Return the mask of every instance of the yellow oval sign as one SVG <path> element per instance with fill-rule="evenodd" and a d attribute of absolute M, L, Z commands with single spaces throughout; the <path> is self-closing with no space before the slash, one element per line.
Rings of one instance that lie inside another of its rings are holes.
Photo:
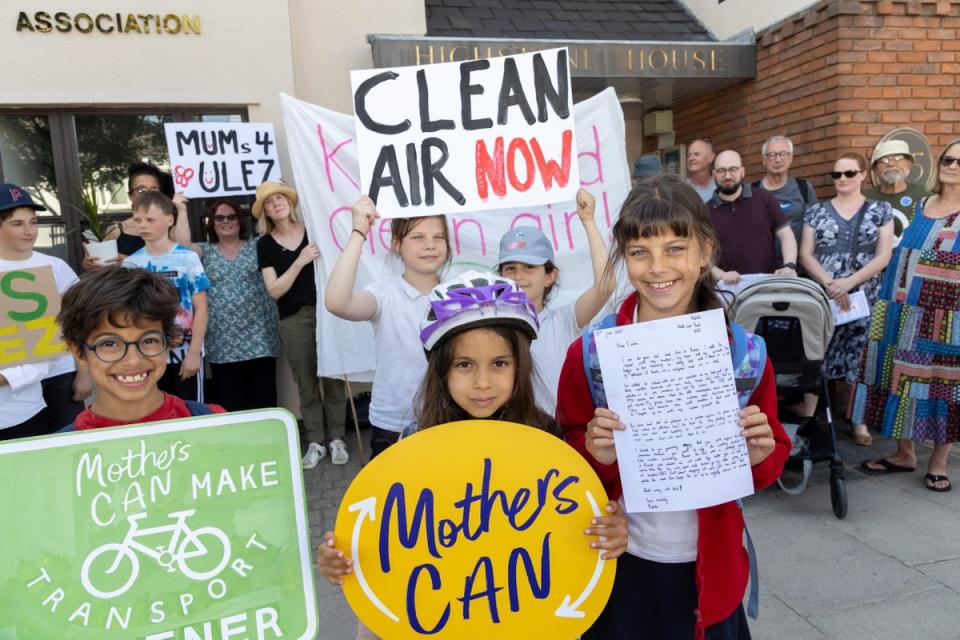
<path fill-rule="evenodd" d="M 340 506 L 336 527 L 337 546 L 354 559 L 354 571 L 345 581 L 344 592 L 356 615 L 381 638 L 575 638 L 593 624 L 610 595 L 616 562 L 602 560 L 583 531 L 608 501 L 600 481 L 585 460 L 562 440 L 537 429 L 508 422 L 473 420 L 427 428 L 391 447 L 363 469 L 350 486 Z"/>

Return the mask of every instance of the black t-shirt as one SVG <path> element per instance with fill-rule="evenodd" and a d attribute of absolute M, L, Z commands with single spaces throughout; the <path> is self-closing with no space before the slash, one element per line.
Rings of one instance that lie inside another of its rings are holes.
<path fill-rule="evenodd" d="M 316 306 L 316 292 L 314 278 L 314 267 L 312 261 L 300 271 L 293 284 L 287 292 L 277 300 L 278 311 L 281 318 L 294 314 L 304 305 Z M 257 243 L 258 266 L 262 270 L 268 267 L 272 267 L 278 277 L 282 276 L 293 264 L 301 251 L 309 243 L 305 232 L 299 247 L 292 251 L 282 246 L 269 234 L 260 237 Z"/>

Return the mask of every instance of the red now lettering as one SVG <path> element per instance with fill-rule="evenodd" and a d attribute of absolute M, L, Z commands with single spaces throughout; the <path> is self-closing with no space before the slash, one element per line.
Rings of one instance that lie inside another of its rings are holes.
<path fill-rule="evenodd" d="M 550 190 L 555 179 L 559 187 L 563 187 L 567 185 L 570 173 L 572 142 L 572 130 L 568 129 L 563 132 L 562 137 L 561 163 L 559 167 L 555 160 L 546 161 L 536 138 L 531 139 L 531 145 L 545 189 Z"/>
<path fill-rule="evenodd" d="M 481 199 L 487 200 L 491 191 L 500 198 L 507 196 L 507 182 L 516 192 L 525 192 L 533 186 L 537 173 L 539 173 L 545 189 L 550 191 L 555 184 L 559 187 L 564 187 L 569 183 L 572 155 L 572 130 L 568 129 L 562 133 L 561 144 L 561 156 L 559 161 L 545 158 L 541 145 L 535 137 L 528 141 L 518 137 L 511 140 L 504 154 L 504 137 L 497 137 L 494 142 L 493 154 L 489 151 L 486 141 L 478 139 L 475 146 L 475 170 L 477 194 Z M 518 161 L 522 168 L 518 170 Z"/>

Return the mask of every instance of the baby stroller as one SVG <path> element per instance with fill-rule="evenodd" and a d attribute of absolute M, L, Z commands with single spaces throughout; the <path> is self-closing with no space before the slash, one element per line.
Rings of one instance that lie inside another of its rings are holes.
<path fill-rule="evenodd" d="M 819 389 L 818 415 L 823 408 L 828 428 L 824 430 L 815 415 L 798 427 L 789 464 L 803 468 L 803 478 L 799 486 L 791 488 L 778 481 L 783 490 L 793 495 L 802 494 L 815 462 L 829 461 L 832 510 L 837 518 L 844 518 L 847 512 L 847 499 L 842 460 L 838 451 L 836 434 L 833 422 L 827 382 L 819 373 L 834 329 L 833 315 L 825 291 L 815 282 L 803 278 L 767 276 L 746 285 L 736 297 L 732 309 L 734 320 L 747 330 L 763 337 L 775 371 L 778 392 L 793 393 Z"/>

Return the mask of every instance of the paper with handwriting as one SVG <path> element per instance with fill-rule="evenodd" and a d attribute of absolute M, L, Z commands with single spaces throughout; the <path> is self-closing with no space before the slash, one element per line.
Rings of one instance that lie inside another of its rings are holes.
<path fill-rule="evenodd" d="M 615 432 L 614 438 L 627 512 L 631 513 L 687 510 L 706 507 L 741 498 L 754 492 L 747 448 L 738 423 L 739 408 L 725 321 L 721 309 L 628 325 L 594 333 L 609 408 L 616 413 L 627 429 Z"/>

